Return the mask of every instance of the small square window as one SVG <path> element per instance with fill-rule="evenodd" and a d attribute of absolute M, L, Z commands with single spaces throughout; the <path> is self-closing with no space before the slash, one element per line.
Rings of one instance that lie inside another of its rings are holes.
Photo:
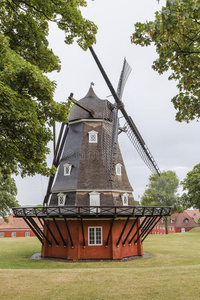
<path fill-rule="evenodd" d="M 96 142 L 97 140 L 97 135 L 93 133 L 94 134 L 90 134 L 90 142 Z"/>
<path fill-rule="evenodd" d="M 0 237 L 4 237 L 4 232 L 0 232 Z"/>
<path fill-rule="evenodd" d="M 125 192 L 122 196 L 122 202 L 124 206 L 128 206 L 128 194 L 126 193 Z"/>
<path fill-rule="evenodd" d="M 89 143 L 97 143 L 98 141 L 98 132 L 94 131 L 90 131 L 89 134 Z"/>
<path fill-rule="evenodd" d="M 58 206 L 64 206 L 65 204 L 65 196 L 66 198 L 65 194 L 61 193 L 59 193 L 58 196 Z"/>
<path fill-rule="evenodd" d="M 30 232 L 25 232 L 25 237 L 30 237 Z"/>
<path fill-rule="evenodd" d="M 12 232 L 12 236 L 11 234 L 12 237 L 16 237 L 16 232 Z"/>
<path fill-rule="evenodd" d="M 88 230 L 88 245 L 102 245 L 102 227 L 89 227 Z"/>
<path fill-rule="evenodd" d="M 90 206 L 92 206 L 92 208 L 90 208 L 90 212 L 93 213 L 95 213 L 100 212 L 100 208 L 95 207 L 98 206 L 100 206 L 100 194 L 101 193 L 97 192 L 93 191 L 95 192 L 90 192 L 89 195 Z"/>
<path fill-rule="evenodd" d="M 122 166 L 119 162 L 118 165 L 117 163 L 115 167 L 116 175 L 121 176 L 121 166 Z"/>
<path fill-rule="evenodd" d="M 64 169 L 64 176 L 69 176 L 71 173 L 72 165 L 67 163 L 63 165 Z"/>

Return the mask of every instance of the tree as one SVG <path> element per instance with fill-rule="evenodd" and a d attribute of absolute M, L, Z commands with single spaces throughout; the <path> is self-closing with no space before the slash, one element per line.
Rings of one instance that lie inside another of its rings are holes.
<path fill-rule="evenodd" d="M 185 193 L 181 194 L 183 195 L 177 197 L 177 201 L 176 202 L 173 210 L 176 212 L 180 213 L 189 208 L 191 208 L 191 204 L 189 200 L 188 195 Z"/>
<path fill-rule="evenodd" d="M 48 46 L 48 25 L 50 21 L 55 22 L 61 30 L 64 30 L 66 35 L 65 42 L 70 45 L 76 38 L 78 44 L 85 50 L 95 41 L 95 35 L 97 31 L 97 27 L 91 22 L 83 18 L 79 7 L 86 6 L 86 2 L 82 0 L 73 1 L 57 0 L 2 0 L 0 3 L 0 158 L 0 166 L 1 172 L 4 177 L 12 173 L 18 174 L 19 172 L 22 176 L 35 174 L 50 175 L 55 171 L 55 168 L 47 168 L 46 155 L 49 153 L 48 142 L 53 139 L 50 127 L 57 121 L 66 123 L 71 104 L 69 100 L 61 103 L 56 103 L 53 99 L 56 84 L 48 79 L 45 73 L 60 69 L 60 63 L 59 59 Z"/>
<path fill-rule="evenodd" d="M 178 198 L 177 191 L 179 184 L 179 180 L 177 177 L 175 172 L 171 171 L 165 171 L 161 173 L 160 177 L 156 174 L 151 175 L 149 178 L 149 182 L 143 196 L 142 195 L 141 204 L 145 206 L 172 206 L 172 210 L 174 211 L 176 207 Z M 164 217 L 165 223 L 165 227 L 166 233 L 168 233 L 167 224 L 167 217 Z"/>
<path fill-rule="evenodd" d="M 19 206 L 18 205 L 18 201 L 16 200 L 17 190 L 16 185 L 14 179 L 9 176 L 8 176 L 6 180 L 3 177 L 1 173 L 0 174 L 0 216 L 6 219 L 6 216 L 10 213 L 10 209 L 13 207 Z"/>
<path fill-rule="evenodd" d="M 176 115 L 176 120 L 181 121 L 189 121 L 200 117 L 200 91 L 199 87 L 200 83 L 200 28 L 200 0 L 166 0 L 166 7 L 162 7 L 161 11 L 156 12 L 154 21 L 143 23 L 135 23 L 135 31 L 132 36 L 132 43 L 141 45 L 142 46 L 147 46 L 153 43 L 155 45 L 158 57 L 153 63 L 152 68 L 162 75 L 166 71 L 171 70 L 172 72 L 168 79 L 178 81 L 177 88 L 179 89 L 179 93 L 172 100 L 174 106 L 178 111 Z"/>
<path fill-rule="evenodd" d="M 198 164 L 194 166 L 193 170 L 187 173 L 186 178 L 180 183 L 183 185 L 183 189 L 187 191 L 188 200 L 191 206 L 195 208 L 200 209 L 200 164 Z"/>

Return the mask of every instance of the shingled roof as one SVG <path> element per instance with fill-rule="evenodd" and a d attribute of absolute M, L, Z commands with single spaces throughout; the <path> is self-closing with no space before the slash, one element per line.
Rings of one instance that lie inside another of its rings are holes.
<path fill-rule="evenodd" d="M 92 87 L 91 86 L 86 96 L 79 100 L 78 103 L 79 103 L 85 107 L 90 110 L 92 110 L 93 114 L 92 118 L 97 119 L 104 119 L 111 120 L 112 104 L 107 100 L 103 100 L 98 97 L 97 96 L 94 91 Z M 74 121 L 80 119 L 87 119 L 91 118 L 91 117 L 88 112 L 79 107 L 75 105 L 75 106 L 72 107 L 69 117 L 69 122 Z"/>
<path fill-rule="evenodd" d="M 185 210 L 185 213 L 186 211 L 188 215 L 193 218 L 196 223 L 197 223 L 199 218 L 200 218 L 200 212 L 197 208 L 196 210 Z"/>
<path fill-rule="evenodd" d="M 199 225 L 195 222 L 193 218 L 189 216 L 187 212 L 183 211 L 185 212 L 179 213 L 175 213 L 171 215 L 168 219 L 168 226 L 173 225 L 175 227 L 198 227 Z"/>

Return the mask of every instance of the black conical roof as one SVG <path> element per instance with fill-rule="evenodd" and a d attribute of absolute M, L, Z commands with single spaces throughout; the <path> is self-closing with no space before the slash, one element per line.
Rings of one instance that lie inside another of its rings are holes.
<path fill-rule="evenodd" d="M 79 103 L 88 109 L 94 112 L 92 118 L 97 119 L 106 119 L 111 120 L 111 118 L 112 104 L 107 100 L 103 100 L 98 97 L 97 96 L 94 91 L 92 87 L 91 86 L 88 92 L 85 97 L 79 100 L 78 103 Z M 70 122 L 73 121 L 80 119 L 87 119 L 91 118 L 91 117 L 88 112 L 75 105 L 74 105 L 70 112 L 69 119 Z"/>

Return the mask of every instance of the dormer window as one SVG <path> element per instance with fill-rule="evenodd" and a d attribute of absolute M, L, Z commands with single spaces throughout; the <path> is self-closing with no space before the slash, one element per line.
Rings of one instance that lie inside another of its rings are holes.
<path fill-rule="evenodd" d="M 122 166 L 119 162 L 118 165 L 117 163 L 115 167 L 116 175 L 121 176 L 121 168 Z"/>
<path fill-rule="evenodd" d="M 98 141 L 98 132 L 97 132 L 93 130 L 89 132 L 88 131 L 89 137 L 89 143 L 97 143 Z"/>
<path fill-rule="evenodd" d="M 100 193 L 95 191 L 94 192 L 90 192 L 89 195 L 90 206 L 100 206 Z M 92 213 L 97 213 L 95 212 L 99 211 L 99 209 L 95 207 L 96 208 L 91 208 L 90 211 Z"/>
<path fill-rule="evenodd" d="M 58 196 L 58 206 L 64 206 L 65 205 L 65 201 L 66 195 L 62 193 L 59 193 Z"/>
<path fill-rule="evenodd" d="M 128 194 L 126 193 L 125 192 L 122 196 L 122 202 L 123 206 L 128 206 Z"/>
<path fill-rule="evenodd" d="M 186 219 L 184 219 L 184 223 L 187 224 L 189 223 L 189 221 L 186 217 Z"/>
<path fill-rule="evenodd" d="M 66 163 L 63 165 L 64 169 L 64 176 L 69 176 L 71 174 L 72 164 Z"/>

